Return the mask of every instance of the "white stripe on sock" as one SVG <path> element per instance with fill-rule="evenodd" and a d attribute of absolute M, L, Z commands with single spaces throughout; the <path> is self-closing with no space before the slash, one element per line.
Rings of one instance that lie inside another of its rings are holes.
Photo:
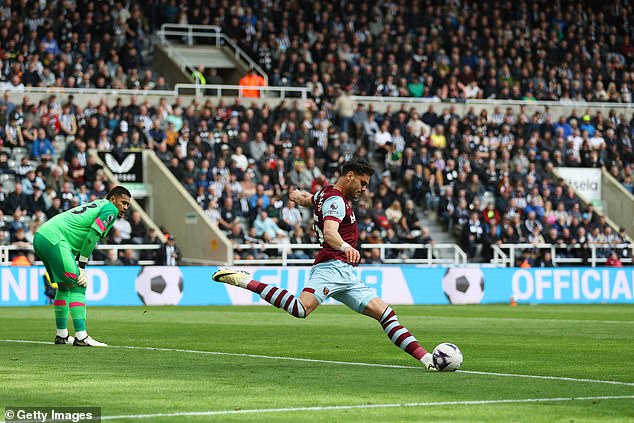
<path fill-rule="evenodd" d="M 389 336 L 390 331 L 395 327 L 400 325 L 398 321 L 394 321 L 387 326 L 386 326 L 384 330 L 387 335 Z"/>
<path fill-rule="evenodd" d="M 392 342 L 396 344 L 398 337 L 407 332 L 409 331 L 405 328 L 403 328 L 398 330 L 397 330 L 392 337 Z"/>
<path fill-rule="evenodd" d="M 410 343 L 415 342 L 416 342 L 416 338 L 413 336 L 409 336 L 402 342 L 401 343 L 399 346 L 401 349 L 405 350 Z"/>
<path fill-rule="evenodd" d="M 283 308 L 284 306 L 288 300 L 288 299 L 293 295 L 289 293 L 291 292 L 286 291 L 286 292 L 282 298 L 282 299 L 280 302 L 280 308 Z"/>
<path fill-rule="evenodd" d="M 274 304 L 276 299 L 282 294 L 283 290 L 279 288 L 278 288 L 276 292 L 274 293 L 269 301 L 272 304 Z"/>
<path fill-rule="evenodd" d="M 266 299 L 265 298 L 268 294 L 274 287 L 270 285 L 269 285 L 265 287 L 260 294 L 259 294 L 262 299 Z"/>

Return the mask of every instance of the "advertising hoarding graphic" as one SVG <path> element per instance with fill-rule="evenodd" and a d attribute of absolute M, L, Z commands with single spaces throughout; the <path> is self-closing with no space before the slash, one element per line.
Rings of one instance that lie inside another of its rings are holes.
<path fill-rule="evenodd" d="M 412 265 L 393 266 L 359 266 L 356 270 L 358 276 L 388 304 L 450 304 L 507 303 L 512 296 L 519 304 L 634 303 L 634 268 L 449 268 L 439 267 L 429 268 Z M 190 267 L 88 266 L 88 271 L 87 305 L 182 305 L 257 305 L 266 304 L 258 295 L 243 289 L 211 281 L 211 276 L 217 267 L 194 266 Z M 49 303 L 44 294 L 43 267 L 2 267 L 0 271 L 0 306 L 43 305 Z M 310 267 L 254 267 L 241 268 L 251 272 L 254 279 L 283 288 L 294 294 L 300 293 L 310 278 Z M 333 299 L 327 303 L 337 303 Z"/>

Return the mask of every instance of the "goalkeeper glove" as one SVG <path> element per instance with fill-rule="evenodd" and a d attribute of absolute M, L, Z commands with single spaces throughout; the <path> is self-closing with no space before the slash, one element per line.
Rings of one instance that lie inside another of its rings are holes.
<path fill-rule="evenodd" d="M 80 267 L 79 270 L 79 274 L 77 278 L 77 284 L 82 287 L 86 287 L 87 285 L 87 275 L 85 269 Z"/>
<path fill-rule="evenodd" d="M 79 274 L 77 280 L 77 284 L 82 287 L 86 287 L 87 285 L 87 275 L 85 269 L 86 263 L 87 265 L 88 258 L 80 255 L 78 259 L 78 266 Z"/>

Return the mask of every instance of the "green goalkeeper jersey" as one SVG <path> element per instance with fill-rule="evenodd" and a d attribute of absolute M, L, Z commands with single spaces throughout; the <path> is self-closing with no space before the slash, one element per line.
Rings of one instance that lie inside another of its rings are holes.
<path fill-rule="evenodd" d="M 105 237 L 112 227 L 119 212 L 116 206 L 107 199 L 98 199 L 84 205 L 73 208 L 57 215 L 42 225 L 37 232 L 43 236 L 54 245 L 63 240 L 67 241 L 74 255 L 80 254 L 79 253 L 88 233 L 93 229 L 99 233 L 101 240 Z"/>

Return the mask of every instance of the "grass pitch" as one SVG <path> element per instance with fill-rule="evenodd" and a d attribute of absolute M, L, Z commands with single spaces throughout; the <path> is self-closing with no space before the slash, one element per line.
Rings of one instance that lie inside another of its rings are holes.
<path fill-rule="evenodd" d="M 53 307 L 0 308 L 0 406 L 99 406 L 110 421 L 151 421 L 356 422 L 445 421 L 502 422 L 514 421 L 551 422 L 634 421 L 634 305 L 521 306 L 496 305 L 492 306 L 394 306 L 399 318 L 428 350 L 444 340 L 458 344 L 464 353 L 463 371 L 452 373 L 427 373 L 408 355 L 390 343 L 376 322 L 340 306 L 323 306 L 302 322 L 273 307 L 88 307 L 88 330 L 95 338 L 119 347 L 102 349 L 53 346 L 54 328 Z M 5 340 L 27 340 L 36 342 L 20 343 Z"/>

